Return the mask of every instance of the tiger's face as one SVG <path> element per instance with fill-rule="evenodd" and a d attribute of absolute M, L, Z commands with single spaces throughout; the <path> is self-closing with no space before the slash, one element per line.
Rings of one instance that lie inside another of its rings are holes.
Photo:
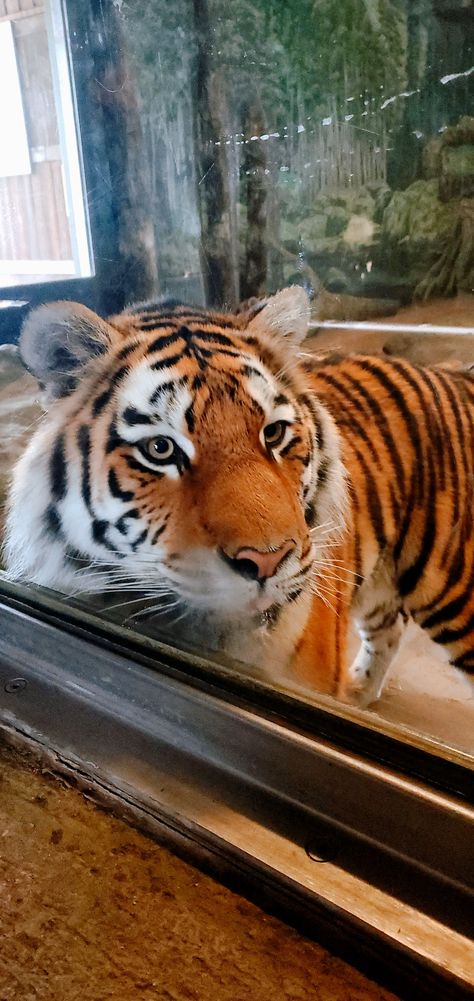
<path fill-rule="evenodd" d="M 7 556 L 10 572 L 59 589 L 91 591 L 124 585 L 224 620 L 270 617 L 311 590 L 313 566 L 324 546 L 326 526 L 340 526 L 344 503 L 344 481 L 337 435 L 331 419 L 311 393 L 309 378 L 298 356 L 298 345 L 307 330 L 308 304 L 303 290 L 289 288 L 246 312 L 228 316 L 167 304 L 131 310 L 105 323 L 83 307 L 66 303 L 40 308 L 28 319 L 21 342 L 22 356 L 55 400 L 17 469 L 10 504 Z M 25 568 L 26 538 L 34 538 L 35 564 Z"/>

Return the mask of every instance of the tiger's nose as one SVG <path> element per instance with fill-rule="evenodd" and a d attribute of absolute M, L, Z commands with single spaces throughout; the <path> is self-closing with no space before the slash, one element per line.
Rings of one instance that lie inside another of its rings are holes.
<path fill-rule="evenodd" d="M 263 581 L 274 576 L 283 561 L 295 548 L 295 544 L 293 540 L 287 540 L 282 546 L 275 550 L 260 551 L 253 548 L 242 548 L 237 553 L 230 561 L 234 570 L 243 576 L 253 580 Z"/>

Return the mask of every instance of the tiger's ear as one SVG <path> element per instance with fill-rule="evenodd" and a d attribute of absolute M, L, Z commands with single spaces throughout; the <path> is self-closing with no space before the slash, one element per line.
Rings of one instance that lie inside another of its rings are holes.
<path fill-rule="evenodd" d="M 112 330 L 107 323 L 86 307 L 74 302 L 61 301 L 41 306 L 29 313 L 23 326 L 19 344 L 21 357 L 25 366 L 38 380 L 44 390 L 47 400 L 57 399 L 68 395 L 76 388 L 86 365 L 106 352 L 111 343 Z"/>
<path fill-rule="evenodd" d="M 250 319 L 246 326 L 246 332 L 250 334 L 267 333 L 288 339 L 295 346 L 299 345 L 308 334 L 308 326 L 310 318 L 310 304 L 308 296 L 302 287 L 296 285 L 284 289 L 271 296 L 249 301 L 247 315 Z"/>

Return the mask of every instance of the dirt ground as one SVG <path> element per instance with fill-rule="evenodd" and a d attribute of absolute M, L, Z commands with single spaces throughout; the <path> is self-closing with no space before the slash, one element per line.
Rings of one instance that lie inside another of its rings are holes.
<path fill-rule="evenodd" d="M 0 747 L 0 1001 L 209 1001 L 397 1001 L 393 995 L 372 983 L 339 959 L 174 856 L 170 852 L 82 798 L 79 792 L 47 777 L 11 751 Z"/>

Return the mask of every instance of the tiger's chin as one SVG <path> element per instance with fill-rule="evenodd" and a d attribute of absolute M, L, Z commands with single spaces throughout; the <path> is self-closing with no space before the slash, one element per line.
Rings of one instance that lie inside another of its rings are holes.
<path fill-rule="evenodd" d="M 277 600 L 275 596 L 258 594 L 250 599 L 242 603 L 236 601 L 228 604 L 222 601 L 222 596 L 216 594 L 214 601 L 212 594 L 198 601 L 185 595 L 177 596 L 183 608 L 188 615 L 196 619 L 201 617 L 205 620 L 212 620 L 216 623 L 231 624 L 244 628 L 250 628 L 260 625 L 273 616 L 288 603 L 289 599 L 281 595 Z"/>
<path fill-rule="evenodd" d="M 309 592 L 302 591 L 297 600 L 287 595 L 280 595 L 277 601 L 269 596 L 258 596 L 240 606 L 219 606 L 182 600 L 183 615 L 179 617 L 179 625 L 174 629 L 170 620 L 171 633 L 178 643 L 182 642 L 201 652 L 210 651 L 222 653 L 234 660 L 244 663 L 258 676 L 275 678 L 285 676 L 291 662 L 294 647 L 306 623 L 311 597 Z"/>

